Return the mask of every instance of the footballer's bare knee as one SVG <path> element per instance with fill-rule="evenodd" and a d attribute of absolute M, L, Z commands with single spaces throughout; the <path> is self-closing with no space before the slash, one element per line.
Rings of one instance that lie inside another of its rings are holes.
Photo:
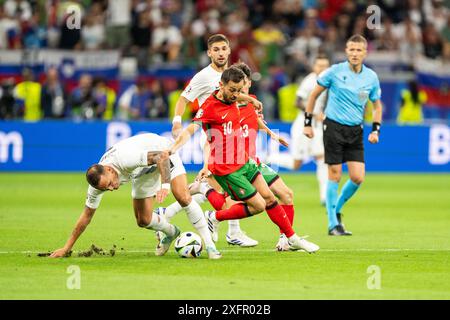
<path fill-rule="evenodd" d="M 290 188 L 286 187 L 283 191 L 279 198 L 281 203 L 285 205 L 289 205 L 293 204 L 293 200 L 294 194 L 292 190 Z"/>
<path fill-rule="evenodd" d="M 258 198 L 252 199 L 251 198 L 252 201 L 247 202 L 247 205 L 250 212 L 253 215 L 259 214 L 265 210 L 266 204 L 265 200 L 260 196 Z"/>

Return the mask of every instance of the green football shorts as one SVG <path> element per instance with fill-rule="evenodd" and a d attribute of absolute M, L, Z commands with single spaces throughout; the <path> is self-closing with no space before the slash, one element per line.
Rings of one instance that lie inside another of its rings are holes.
<path fill-rule="evenodd" d="M 269 166 L 264 163 L 260 162 L 259 166 L 258 164 L 258 169 L 261 174 L 269 187 L 279 178 L 278 174 Z"/>
<path fill-rule="evenodd" d="M 243 201 L 249 199 L 254 196 L 257 192 L 256 188 L 252 184 L 259 174 L 258 167 L 254 160 L 250 159 L 245 165 L 236 171 L 230 174 L 221 176 L 213 175 L 216 180 L 221 186 L 223 190 L 227 192 L 233 200 L 238 201 Z"/>

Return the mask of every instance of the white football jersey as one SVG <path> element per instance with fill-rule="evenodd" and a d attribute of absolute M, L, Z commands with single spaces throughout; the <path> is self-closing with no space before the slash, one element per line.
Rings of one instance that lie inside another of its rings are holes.
<path fill-rule="evenodd" d="M 210 64 L 197 73 L 192 79 L 181 95 L 191 102 L 198 98 L 199 106 L 200 106 L 204 103 L 209 96 L 215 91 L 219 89 L 219 84 L 221 77 L 222 73 L 215 70 Z"/>
<path fill-rule="evenodd" d="M 296 92 L 297 97 L 302 99 L 305 106 L 310 95 L 313 90 L 317 84 L 318 75 L 313 72 L 304 78 Z M 313 110 L 313 114 L 317 115 L 324 110 L 326 101 L 326 90 L 321 93 L 317 99 Z"/>
<path fill-rule="evenodd" d="M 111 166 L 118 173 L 120 185 L 132 179 L 136 179 L 145 174 L 158 170 L 156 163 L 148 166 L 147 154 L 151 151 L 159 151 L 168 150 L 172 144 L 170 140 L 155 134 L 149 133 L 134 136 L 123 140 L 112 146 L 100 159 L 99 164 Z M 85 205 L 91 208 L 96 209 L 99 205 L 104 192 L 89 186 Z"/>

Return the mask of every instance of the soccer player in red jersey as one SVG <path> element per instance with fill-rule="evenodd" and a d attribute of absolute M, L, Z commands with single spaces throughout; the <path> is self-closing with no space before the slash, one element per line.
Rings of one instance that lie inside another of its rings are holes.
<path fill-rule="evenodd" d="M 265 131 L 273 139 L 279 142 L 284 146 L 288 146 L 287 142 L 267 127 L 263 120 L 259 117 L 252 104 L 250 102 L 246 103 L 238 103 L 238 107 L 240 112 L 240 124 L 243 137 L 245 141 L 245 150 L 248 154 L 250 158 L 255 160 L 259 170 L 270 189 L 279 200 L 292 226 L 293 224 L 294 214 L 293 195 L 293 191 L 289 188 L 275 171 L 264 163 L 260 161 L 256 154 L 256 142 L 259 129 Z M 223 194 L 218 192 L 211 188 L 205 193 L 213 206 L 217 210 L 225 208 L 227 193 Z M 251 86 L 251 69 L 244 63 L 238 63 L 231 66 L 238 68 L 245 73 L 245 84 L 242 91 L 245 94 L 257 99 L 257 97 L 248 93 Z M 275 248 L 279 251 L 289 251 L 289 246 L 288 241 L 284 233 L 280 229 L 280 236 Z"/>
<path fill-rule="evenodd" d="M 299 237 L 295 232 L 285 212 L 276 199 L 258 170 L 257 164 L 245 151 L 245 145 L 240 124 L 240 112 L 236 103 L 245 83 L 245 75 L 239 68 L 231 67 L 222 73 L 219 89 L 208 98 L 199 110 L 192 123 L 183 131 L 169 151 L 173 153 L 183 146 L 200 127 L 206 132 L 210 146 L 210 154 L 208 162 L 208 168 L 216 180 L 232 199 L 239 202 L 224 210 L 214 211 L 206 211 L 206 215 L 210 229 L 213 235 L 217 233 L 218 226 L 220 221 L 234 219 L 240 219 L 258 214 L 265 210 L 271 219 L 282 231 L 287 237 L 290 248 L 294 250 L 302 249 L 308 252 L 316 252 L 320 247 Z"/>

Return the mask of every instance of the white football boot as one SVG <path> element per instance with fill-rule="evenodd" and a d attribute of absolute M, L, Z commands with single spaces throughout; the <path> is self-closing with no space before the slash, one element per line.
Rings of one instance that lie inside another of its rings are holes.
<path fill-rule="evenodd" d="M 155 250 L 155 255 L 158 256 L 163 256 L 169 249 L 171 244 L 180 234 L 181 233 L 179 228 L 175 226 L 175 233 L 173 236 L 169 236 L 163 233 L 162 232 L 163 236 L 159 242 Z"/>
<path fill-rule="evenodd" d="M 318 251 L 320 248 L 319 246 L 311 242 L 307 241 L 307 240 L 296 235 L 295 235 L 288 239 L 288 243 L 290 247 L 291 250 L 303 250 L 309 253 L 313 253 Z"/>
<path fill-rule="evenodd" d="M 237 232 L 231 233 L 227 233 L 226 236 L 226 241 L 231 245 L 237 245 L 241 247 L 253 247 L 258 245 L 258 241 L 255 240 L 249 237 L 241 230 Z"/>
<path fill-rule="evenodd" d="M 284 233 L 280 235 L 278 242 L 275 247 L 277 251 L 288 251 L 290 250 L 290 246 L 289 245 L 288 240 Z"/>
<path fill-rule="evenodd" d="M 221 253 L 214 247 L 210 246 L 206 248 L 206 251 L 208 255 L 208 258 L 211 259 L 215 260 L 223 258 L 222 257 Z"/>

